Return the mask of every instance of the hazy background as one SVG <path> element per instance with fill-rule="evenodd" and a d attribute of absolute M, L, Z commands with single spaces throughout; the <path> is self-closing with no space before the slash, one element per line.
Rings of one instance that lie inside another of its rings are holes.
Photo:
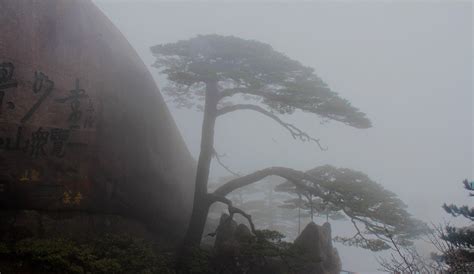
<path fill-rule="evenodd" d="M 169 3 L 157 1 L 132 1 L 94 0 L 100 9 L 113 21 L 131 43 L 148 67 L 153 63 L 154 59 L 149 50 L 149 46 L 190 38 L 198 34 L 215 33 L 262 41 L 304 64 L 315 68 L 317 73 L 333 89 L 367 114 L 374 124 L 373 129 L 357 130 L 335 122 L 320 124 L 321 120 L 316 116 L 299 113 L 282 117 L 319 138 L 330 150 L 322 152 L 313 144 L 294 141 L 286 131 L 267 118 L 251 112 L 235 113 L 218 120 L 216 136 L 216 150 L 227 155 L 223 160 L 236 171 L 246 173 L 270 166 L 286 166 L 302 170 L 325 164 L 351 168 L 365 172 L 373 179 L 399 195 L 415 216 L 428 222 L 437 223 L 451 219 L 440 207 L 444 201 L 473 205 L 460 183 L 465 178 L 473 178 L 473 130 L 472 5 L 468 2 L 292 2 L 271 3 L 231 2 L 222 3 L 197 1 L 182 3 Z M 202 113 L 178 109 L 168 105 L 192 154 L 198 158 Z M 337 245 L 345 269 L 363 272 L 376 271 L 378 266 L 372 252 Z M 211 173 L 213 177 L 228 175 L 222 168 L 214 165 Z M 156 68 L 149 68 L 160 86 L 164 85 L 163 78 L 158 77 Z M 352 228 L 333 225 L 335 234 Z"/>

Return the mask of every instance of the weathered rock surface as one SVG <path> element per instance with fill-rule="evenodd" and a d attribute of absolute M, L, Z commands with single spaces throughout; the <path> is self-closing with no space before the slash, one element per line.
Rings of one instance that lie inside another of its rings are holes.
<path fill-rule="evenodd" d="M 341 262 L 337 250 L 332 246 L 331 228 L 329 223 L 326 223 L 321 226 L 314 224 L 316 223 L 310 222 L 305 228 L 294 242 L 295 246 L 301 249 L 312 260 L 305 264 L 300 273 L 317 274 L 325 274 L 340 273 L 341 269 Z"/>
<path fill-rule="evenodd" d="M 222 214 L 217 231 L 215 240 L 214 247 L 217 253 L 222 255 L 229 256 L 239 253 L 240 246 L 242 242 L 247 241 L 252 235 L 248 227 L 243 224 L 238 224 L 233 220 L 229 220 L 230 215 L 226 214 Z"/>
<path fill-rule="evenodd" d="M 87 212 L 130 216 L 144 221 L 155 230 L 179 233 L 185 229 L 190 210 L 194 163 L 149 72 L 128 42 L 103 14 L 88 0 L 1 0 L 0 5 L 0 209 L 72 212 Z"/>
<path fill-rule="evenodd" d="M 281 254 L 288 254 L 281 256 L 267 256 L 271 253 L 264 253 L 268 255 L 259 255 L 256 249 L 254 255 L 259 256 L 265 256 L 264 263 L 254 263 L 247 273 L 256 274 L 269 274 L 286 273 L 309 274 L 331 274 L 340 273 L 342 265 L 337 251 L 332 244 L 331 228 L 329 223 L 326 223 L 321 226 L 311 222 L 305 228 L 294 242 L 294 245 Z M 221 217 L 215 240 L 214 246 L 218 261 L 222 264 L 233 264 L 238 268 L 238 256 L 243 256 L 244 260 L 250 260 L 248 254 L 242 254 L 243 249 L 247 248 L 244 253 L 251 252 L 248 245 L 252 240 L 252 235 L 248 227 L 242 224 L 238 224 L 233 220 L 229 220 L 229 215 L 223 214 Z"/>

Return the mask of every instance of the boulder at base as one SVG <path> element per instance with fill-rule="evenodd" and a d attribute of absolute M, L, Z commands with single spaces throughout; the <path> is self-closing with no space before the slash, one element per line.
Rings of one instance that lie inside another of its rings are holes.
<path fill-rule="evenodd" d="M 233 220 L 229 219 L 229 215 L 223 214 L 220 219 L 219 225 L 216 231 L 214 247 L 216 266 L 223 273 L 236 273 L 239 271 L 252 274 L 281 274 L 285 273 L 306 274 L 339 274 L 341 270 L 341 262 L 337 250 L 332 246 L 331 228 L 329 222 L 319 226 L 312 222 L 308 224 L 298 237 L 293 244 L 278 241 L 273 241 L 269 238 L 264 241 L 259 240 L 253 236 L 248 227 L 243 224 L 238 224 Z"/>
<path fill-rule="evenodd" d="M 1 0 L 0 5 L 0 210 L 36 210 L 40 212 L 76 212 L 100 214 L 117 214 L 143 221 L 156 231 L 183 232 L 190 212 L 194 163 L 149 72 L 129 43 L 105 16 L 88 0 Z"/>
<path fill-rule="evenodd" d="M 294 242 L 295 247 L 296 246 L 311 259 L 304 267 L 300 273 L 315 274 L 333 274 L 340 273 L 341 269 L 341 262 L 337 251 L 332 244 L 331 229 L 330 224 L 326 222 L 323 226 L 316 225 L 314 222 L 310 222 L 305 228 Z"/>

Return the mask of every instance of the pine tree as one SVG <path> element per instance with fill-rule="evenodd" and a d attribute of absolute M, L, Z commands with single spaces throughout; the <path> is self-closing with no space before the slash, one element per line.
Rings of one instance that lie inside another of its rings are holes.
<path fill-rule="evenodd" d="M 474 208 L 465 205 L 461 206 L 457 206 L 453 204 L 448 205 L 443 203 L 443 209 L 448 213 L 455 217 L 461 216 L 467 219 L 472 223 L 469 226 L 459 228 L 451 226 L 446 226 L 445 231 L 441 236 L 442 239 L 451 244 L 453 248 L 443 254 L 443 258 L 450 267 L 450 271 L 455 272 L 470 272 L 474 271 L 474 225 L 472 222 L 474 221 Z M 464 188 L 468 191 L 474 191 L 474 183 L 469 183 L 466 178 L 463 182 Z M 469 196 L 473 198 L 474 193 L 469 192 Z"/>

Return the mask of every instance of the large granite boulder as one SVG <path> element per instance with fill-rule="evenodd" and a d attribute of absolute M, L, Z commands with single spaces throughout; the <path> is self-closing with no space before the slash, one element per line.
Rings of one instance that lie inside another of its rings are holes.
<path fill-rule="evenodd" d="M 169 231 L 180 233 L 185 229 L 191 206 L 193 186 L 194 163 L 149 72 L 128 42 L 106 17 L 88 0 L 1 0 L 0 5 L 0 209 L 21 210 L 25 209 L 46 212 L 86 212 L 122 215 L 143 221 L 156 231 Z"/>

